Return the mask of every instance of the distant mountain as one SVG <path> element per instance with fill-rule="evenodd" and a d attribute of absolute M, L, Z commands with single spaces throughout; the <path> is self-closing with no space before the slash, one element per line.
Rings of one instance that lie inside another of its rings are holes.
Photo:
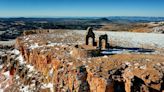
<path fill-rule="evenodd" d="M 117 30 L 122 28 L 124 30 L 128 30 L 126 29 L 130 26 L 128 25 L 132 26 L 131 24 L 141 23 L 154 22 L 164 21 L 164 17 L 130 17 L 114 16 L 112 17 L 87 17 L 63 18 L 26 18 L 22 17 L 16 18 L 0 18 L 0 27 L 1 25 L 0 31 L 3 31 L 9 29 L 25 30 L 38 29 L 81 29 L 79 30 L 87 29 L 88 26 L 90 26 L 96 29 L 98 29 L 105 25 L 108 25 L 104 27 L 106 28 L 104 29 L 110 29 Z M 109 26 L 109 24 L 114 26 L 114 28 L 111 28 L 111 26 Z"/>
<path fill-rule="evenodd" d="M 129 22 L 155 22 L 164 21 L 164 17 L 134 17 L 120 16 L 114 16 L 110 17 L 107 17 L 107 19 L 117 22 L 117 21 L 121 22 L 119 21 L 123 21 L 126 22 L 124 21 Z"/>
<path fill-rule="evenodd" d="M 133 16 L 135 17 L 121 16 L 113 16 L 109 17 L 80 17 L 76 18 L 78 17 L 72 18 L 27 18 L 23 17 L 15 18 L 0 18 L 1 21 L 21 21 L 19 20 L 27 22 L 37 21 L 41 21 L 56 22 L 64 22 L 62 21 L 67 22 L 77 21 L 84 22 L 90 22 L 88 21 L 93 22 L 122 22 L 120 21 L 125 22 L 155 22 L 164 21 L 164 17 L 141 17 Z"/>

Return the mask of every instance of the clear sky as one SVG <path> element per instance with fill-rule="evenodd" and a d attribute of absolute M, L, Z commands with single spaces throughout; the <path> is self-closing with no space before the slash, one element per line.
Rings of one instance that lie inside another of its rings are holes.
<path fill-rule="evenodd" d="M 68 17 L 77 16 L 81 17 L 86 16 L 90 17 L 91 16 L 98 16 L 96 17 L 105 16 L 157 16 L 164 17 L 164 0 L 0 0 L 0 17 L 64 17 L 64 16 Z"/>

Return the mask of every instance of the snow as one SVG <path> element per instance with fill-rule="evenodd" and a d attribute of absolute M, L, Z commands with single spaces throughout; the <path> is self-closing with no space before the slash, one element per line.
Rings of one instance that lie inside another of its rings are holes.
<path fill-rule="evenodd" d="M 59 70 L 58 68 L 58 72 L 60 72 L 64 71 L 64 68 L 60 68 Z"/>
<path fill-rule="evenodd" d="M 29 46 L 30 49 L 34 49 L 39 47 L 38 43 L 33 43 L 35 44 L 31 44 L 30 48 Z"/>
<path fill-rule="evenodd" d="M 48 46 L 54 46 L 59 44 L 61 43 L 49 43 Z"/>
<path fill-rule="evenodd" d="M 103 58 L 108 58 L 108 56 L 106 55 L 104 55 Z"/>
<path fill-rule="evenodd" d="M 73 62 L 70 62 L 67 64 L 72 66 L 73 64 Z"/>
<path fill-rule="evenodd" d="M 61 46 L 65 43 L 48 43 L 50 44 L 46 45 L 47 46 Z"/>
<path fill-rule="evenodd" d="M 142 47 L 144 45 L 152 46 L 155 47 L 164 48 L 164 43 L 163 38 L 164 40 L 164 36 L 163 34 L 147 33 L 143 33 L 127 32 L 118 32 L 102 31 L 97 31 L 95 32 L 97 35 L 101 35 L 106 33 L 108 36 L 108 38 L 111 42 L 111 40 L 117 42 L 118 47 L 119 46 L 136 47 Z"/>
<path fill-rule="evenodd" d="M 0 55 L 4 55 L 5 53 L 2 51 L 0 51 Z"/>
<path fill-rule="evenodd" d="M 53 77 L 53 68 L 51 68 L 51 70 L 49 72 L 49 76 Z"/>
<path fill-rule="evenodd" d="M 138 67 L 141 69 L 146 69 L 146 65 L 144 65 L 142 66 Z"/>
<path fill-rule="evenodd" d="M 20 55 L 15 59 L 19 60 L 20 65 L 24 64 L 25 63 L 22 55 Z"/>
<path fill-rule="evenodd" d="M 43 88 L 42 86 L 43 89 L 50 88 L 50 91 L 53 92 L 54 92 L 53 88 L 53 84 L 51 83 L 47 83 L 49 84 L 43 84 Z"/>
<path fill-rule="evenodd" d="M 19 79 L 20 78 L 17 74 L 16 77 L 16 79 Z"/>
<path fill-rule="evenodd" d="M 25 63 L 22 55 L 21 55 L 19 50 L 15 49 L 10 52 L 15 54 L 16 55 L 20 55 L 15 59 L 18 60 L 21 65 Z"/>
<path fill-rule="evenodd" d="M 7 71 L 2 74 L 5 76 L 8 80 L 10 76 L 10 73 L 11 72 Z"/>
<path fill-rule="evenodd" d="M 86 61 L 82 61 L 83 64 L 86 64 Z"/>
<path fill-rule="evenodd" d="M 15 54 L 16 55 L 20 55 L 15 59 L 18 60 L 19 60 L 20 64 L 24 64 L 25 63 L 22 55 L 21 55 L 19 50 L 15 49 L 12 51 L 10 52 Z"/>
<path fill-rule="evenodd" d="M 25 40 L 29 40 L 28 36 L 26 39 L 25 37 Z"/>
<path fill-rule="evenodd" d="M 29 48 L 30 49 L 32 49 L 44 47 L 49 47 L 58 46 L 62 46 L 64 44 L 62 43 L 50 43 L 47 45 L 40 45 L 39 47 L 38 43 L 36 43 L 32 44 Z M 57 47 L 56 50 L 59 50 Z"/>
<path fill-rule="evenodd" d="M 158 66 L 161 66 L 161 64 L 159 63 L 155 64 Z"/>
<path fill-rule="evenodd" d="M 16 49 L 12 50 L 11 54 L 12 53 L 16 54 L 14 55 L 19 55 L 20 54 L 19 50 Z"/>
<path fill-rule="evenodd" d="M 70 51 L 70 54 L 73 55 L 73 51 Z"/>
<path fill-rule="evenodd" d="M 0 89 L 0 92 L 4 92 L 3 89 Z"/>
<path fill-rule="evenodd" d="M 140 64 L 138 63 L 133 64 L 136 66 L 137 66 Z"/>
<path fill-rule="evenodd" d="M 107 34 L 108 36 L 109 41 L 110 41 L 109 43 L 113 42 L 116 43 L 114 44 L 118 46 L 129 47 L 137 47 L 150 46 L 160 48 L 164 48 L 164 43 L 163 38 L 164 40 L 164 34 L 150 33 L 145 33 L 129 32 L 119 32 L 103 31 L 94 31 L 95 34 L 97 39 L 98 39 L 99 35 Z M 86 31 L 87 30 L 75 30 L 73 31 L 79 34 L 84 35 L 85 35 Z"/>
<path fill-rule="evenodd" d="M 25 65 L 27 66 L 27 69 L 28 67 L 30 72 L 33 71 L 34 71 L 34 66 L 29 65 Z"/>
<path fill-rule="evenodd" d="M 128 66 L 131 66 L 131 63 L 127 62 L 124 63 Z"/>
<path fill-rule="evenodd" d="M 26 76 L 31 77 L 34 75 L 31 73 Z"/>
<path fill-rule="evenodd" d="M 29 92 L 29 88 L 31 88 L 27 85 L 28 86 L 24 86 L 22 87 L 24 88 L 20 87 L 20 91 L 23 92 Z"/>
<path fill-rule="evenodd" d="M 106 50 L 108 51 L 103 51 L 100 53 L 105 54 L 120 54 L 124 52 L 120 50 Z"/>
<path fill-rule="evenodd" d="M 49 84 L 44 84 L 43 87 L 45 88 L 49 88 L 53 87 L 53 84 L 51 83 L 47 83 Z"/>
<path fill-rule="evenodd" d="M 55 48 L 57 50 L 61 50 L 59 48 Z"/>
<path fill-rule="evenodd" d="M 3 67 L 3 65 L 0 65 L 0 69 L 4 68 Z"/>

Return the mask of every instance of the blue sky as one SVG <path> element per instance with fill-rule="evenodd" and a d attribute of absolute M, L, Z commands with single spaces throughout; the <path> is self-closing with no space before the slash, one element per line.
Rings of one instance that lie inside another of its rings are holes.
<path fill-rule="evenodd" d="M 103 16 L 157 16 L 164 17 L 164 0 L 0 0 L 0 17 L 66 17 L 64 16 L 69 17 L 78 17 L 85 16 L 83 17 L 89 16 L 87 17 L 94 16 L 100 17 Z"/>

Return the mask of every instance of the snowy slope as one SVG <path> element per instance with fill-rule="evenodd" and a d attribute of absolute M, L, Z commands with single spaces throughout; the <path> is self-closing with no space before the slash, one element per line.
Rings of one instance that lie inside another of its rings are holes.
<path fill-rule="evenodd" d="M 100 31 L 102 32 L 94 32 L 97 34 L 102 34 L 106 33 L 108 35 L 109 39 L 110 40 L 116 42 L 116 45 L 120 46 L 135 47 L 153 47 L 164 48 L 164 34 L 147 33 L 136 33 L 132 32 L 134 33 L 130 32 L 104 32 Z"/>
<path fill-rule="evenodd" d="M 119 32 L 103 31 L 94 31 L 95 35 L 96 33 L 96 37 L 98 40 L 98 36 L 103 34 L 107 34 L 111 44 L 112 43 L 113 43 L 118 46 L 129 47 L 151 47 L 164 48 L 164 34 L 150 33 L 143 33 L 127 32 Z M 85 35 L 86 31 L 87 30 L 82 30 L 78 31 L 76 30 L 75 32 Z"/>

